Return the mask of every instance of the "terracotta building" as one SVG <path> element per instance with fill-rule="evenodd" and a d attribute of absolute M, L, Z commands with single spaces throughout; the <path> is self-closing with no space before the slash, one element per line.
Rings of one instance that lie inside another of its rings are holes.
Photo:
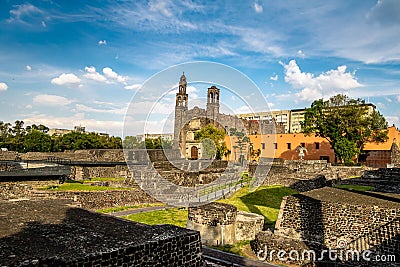
<path fill-rule="evenodd" d="M 250 143 L 240 151 L 237 147 L 237 137 L 226 136 L 225 141 L 231 152 L 229 156 L 229 160 L 237 160 L 242 153 L 245 159 L 258 161 L 260 157 L 263 158 L 272 158 L 286 160 L 293 160 L 300 159 L 298 146 L 306 148 L 303 159 L 308 160 L 326 160 L 331 163 L 335 163 L 335 156 L 334 151 L 329 143 L 326 139 L 313 135 L 307 136 L 301 133 L 295 133 L 293 134 L 278 134 L 256 135 L 249 135 Z M 384 168 L 389 166 L 400 167 L 400 152 L 399 148 L 400 132 L 394 125 L 388 129 L 388 140 L 383 143 L 366 143 L 364 149 L 365 154 L 360 157 L 359 161 L 367 166 Z"/>

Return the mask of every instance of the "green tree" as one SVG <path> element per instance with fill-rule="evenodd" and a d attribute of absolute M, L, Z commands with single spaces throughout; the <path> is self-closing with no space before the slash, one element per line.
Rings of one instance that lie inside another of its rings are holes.
<path fill-rule="evenodd" d="M 0 121 L 0 147 L 6 147 L 7 149 L 11 149 L 10 146 L 10 139 L 12 136 L 11 125 L 10 123 L 6 123 L 2 121 Z"/>
<path fill-rule="evenodd" d="M 195 140 L 200 141 L 203 145 L 203 156 L 209 158 L 221 159 L 229 153 L 229 151 L 226 146 L 224 139 L 225 135 L 225 130 L 217 128 L 213 124 L 208 124 L 200 130 L 195 133 L 194 138 Z"/>
<path fill-rule="evenodd" d="M 243 131 L 239 132 L 236 128 L 230 128 L 230 135 L 232 136 L 236 136 L 237 138 L 236 143 L 235 141 L 235 146 L 232 146 L 236 149 L 239 148 L 239 161 L 242 162 L 243 162 L 244 158 L 244 156 L 243 152 L 249 144 L 250 143 L 250 139 Z"/>
<path fill-rule="evenodd" d="M 50 152 L 52 149 L 52 140 L 50 136 L 38 130 L 31 130 L 26 135 L 23 142 L 24 152 L 28 152 L 32 151 L 37 152 Z"/>
<path fill-rule="evenodd" d="M 172 148 L 172 142 L 161 138 L 162 137 L 157 137 L 159 138 L 146 138 L 144 144 L 147 149 L 168 149 Z M 142 148 L 142 146 L 139 142 L 139 145 L 135 148 Z"/>
<path fill-rule="evenodd" d="M 387 123 L 384 117 L 378 111 L 370 110 L 368 105 L 361 99 L 352 99 L 344 95 L 339 94 L 325 101 L 321 99 L 314 101 L 310 108 L 306 109 L 305 113 L 304 122 L 302 122 L 302 132 L 306 134 L 314 133 L 318 137 L 323 137 L 330 143 L 334 150 L 336 157 L 340 159 L 343 163 L 350 163 L 350 161 L 361 153 L 366 142 L 385 142 L 388 138 Z"/>
<path fill-rule="evenodd" d="M 129 149 L 135 149 L 144 148 L 144 146 L 143 142 L 139 142 L 137 138 L 138 137 L 132 136 L 126 136 L 123 141 L 123 144 L 124 148 Z"/>

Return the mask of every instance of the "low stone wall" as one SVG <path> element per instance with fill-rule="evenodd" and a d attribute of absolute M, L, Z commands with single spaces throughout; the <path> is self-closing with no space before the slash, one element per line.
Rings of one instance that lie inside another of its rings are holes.
<path fill-rule="evenodd" d="M 361 176 L 365 170 L 370 170 L 370 168 L 357 166 L 352 167 L 340 166 L 333 166 L 325 161 L 323 160 L 287 160 L 282 163 L 280 162 L 274 162 L 271 164 L 249 164 L 249 175 L 252 177 L 257 169 L 257 175 L 260 175 L 264 180 L 263 185 L 271 185 L 278 184 L 290 187 L 299 181 L 306 180 L 315 179 L 316 177 L 323 176 L 328 180 L 343 179 L 356 176 Z"/>
<path fill-rule="evenodd" d="M 239 241 L 246 240 L 253 240 L 256 234 L 263 229 L 264 221 L 264 217 L 256 214 L 238 211 L 233 205 L 214 202 L 202 206 L 189 208 L 187 226 L 188 229 L 192 229 L 200 232 L 202 243 L 208 245 L 218 245 L 233 244 Z"/>
<path fill-rule="evenodd" d="M 238 211 L 236 220 L 235 225 L 235 235 L 236 241 L 249 240 L 254 240 L 256 235 L 257 234 L 263 230 L 264 220 L 264 216 L 253 213 Z"/>
<path fill-rule="evenodd" d="M 88 171 L 87 173 L 88 177 L 93 178 L 125 178 L 130 175 L 128 168 L 126 165 L 116 165 L 118 166 L 108 167 L 85 167 Z"/>
<path fill-rule="evenodd" d="M 134 205 L 144 203 L 157 203 L 158 201 L 148 195 L 143 191 L 138 189 L 134 189 L 134 190 L 96 191 L 64 192 L 60 191 L 57 192 L 53 191 L 45 191 L 37 192 L 32 197 L 37 197 L 53 199 L 67 199 L 72 201 L 76 204 L 84 208 L 94 210 L 111 207 L 125 206 L 130 205 Z"/>
<path fill-rule="evenodd" d="M 19 153 L 14 151 L 1 151 L 0 149 L 0 160 L 14 161 L 15 160 L 19 159 Z"/>
<path fill-rule="evenodd" d="M 311 190 L 325 187 L 328 184 L 326 178 L 323 176 L 319 176 L 317 177 L 312 179 L 306 180 L 299 180 L 293 183 L 290 187 L 291 188 L 299 192 L 306 192 Z"/>

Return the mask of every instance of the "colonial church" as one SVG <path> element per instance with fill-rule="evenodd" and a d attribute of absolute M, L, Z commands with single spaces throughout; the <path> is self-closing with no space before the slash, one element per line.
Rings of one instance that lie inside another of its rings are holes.
<path fill-rule="evenodd" d="M 187 84 L 186 77 L 183 73 L 180 78 L 178 91 L 176 95 L 174 130 L 174 148 L 179 149 L 183 157 L 190 159 L 197 159 L 202 158 L 203 152 L 202 144 L 194 138 L 195 132 L 210 123 L 219 128 L 224 130 L 228 136 L 232 128 L 247 134 L 254 134 L 261 133 L 265 134 L 279 132 L 283 132 L 282 127 L 274 122 L 247 120 L 239 118 L 235 116 L 220 113 L 220 89 L 213 85 L 207 91 L 207 98 L 206 109 L 202 109 L 196 106 L 189 110 L 188 108 L 189 96 L 186 92 Z"/>

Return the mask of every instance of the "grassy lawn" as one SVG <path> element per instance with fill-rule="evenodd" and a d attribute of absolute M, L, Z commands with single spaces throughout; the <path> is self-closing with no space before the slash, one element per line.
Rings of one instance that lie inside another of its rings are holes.
<path fill-rule="evenodd" d="M 165 210 L 159 210 L 150 212 L 133 214 L 122 217 L 134 221 L 150 225 L 161 224 L 168 224 L 175 225 L 181 227 L 186 228 L 186 224 L 188 216 L 188 210 L 185 208 L 173 208 Z"/>
<path fill-rule="evenodd" d="M 375 187 L 371 186 L 355 185 L 338 185 L 334 187 L 342 189 L 348 189 L 356 191 L 369 191 L 373 189 Z"/>
<path fill-rule="evenodd" d="M 249 256 L 245 251 L 247 249 L 245 248 L 250 246 L 250 240 L 245 240 L 247 241 L 241 241 L 235 244 L 231 245 L 215 246 L 211 246 L 211 248 L 212 248 L 227 252 L 242 256 L 246 257 Z"/>
<path fill-rule="evenodd" d="M 42 190 L 48 190 L 67 191 L 96 191 L 117 190 L 130 190 L 130 188 L 123 188 L 104 186 L 94 186 L 82 182 L 69 180 L 70 181 L 67 181 L 63 184 L 57 185 L 53 185 L 42 188 L 39 189 Z"/>
<path fill-rule="evenodd" d="M 219 202 L 227 203 L 236 206 L 239 210 L 256 213 L 264 216 L 266 225 L 270 226 L 274 226 L 276 220 L 278 215 L 282 197 L 285 196 L 297 193 L 295 190 L 282 186 L 277 185 L 273 186 L 263 186 L 258 188 L 255 192 L 249 193 L 245 187 L 236 192 L 231 198 L 227 199 L 219 200 Z M 125 218 L 135 221 L 152 225 L 165 223 L 185 227 L 187 219 L 188 213 L 186 209 L 173 208 L 171 209 L 149 212 L 129 215 Z"/>
<path fill-rule="evenodd" d="M 265 224 L 270 227 L 274 226 L 275 222 L 277 219 L 281 202 L 283 197 L 289 195 L 297 193 L 298 192 L 294 190 L 280 185 L 276 185 L 272 186 L 261 186 L 255 191 L 251 193 L 248 192 L 248 188 L 247 186 L 237 191 L 231 198 L 219 200 L 221 202 L 231 204 L 235 206 L 240 210 L 248 212 L 256 213 L 264 216 L 265 220 Z"/>
<path fill-rule="evenodd" d="M 157 206 L 165 206 L 165 204 L 161 203 L 147 203 L 143 204 L 133 205 L 128 206 L 114 207 L 102 209 L 96 210 L 96 212 L 103 213 L 112 213 L 121 211 L 137 209 L 150 207 Z"/>
<path fill-rule="evenodd" d="M 90 183 L 96 181 L 106 182 L 107 181 L 115 181 L 122 182 L 126 179 L 124 178 L 117 178 L 101 177 L 93 177 L 95 178 L 90 178 L 90 180 L 84 180 L 84 183 Z"/>

